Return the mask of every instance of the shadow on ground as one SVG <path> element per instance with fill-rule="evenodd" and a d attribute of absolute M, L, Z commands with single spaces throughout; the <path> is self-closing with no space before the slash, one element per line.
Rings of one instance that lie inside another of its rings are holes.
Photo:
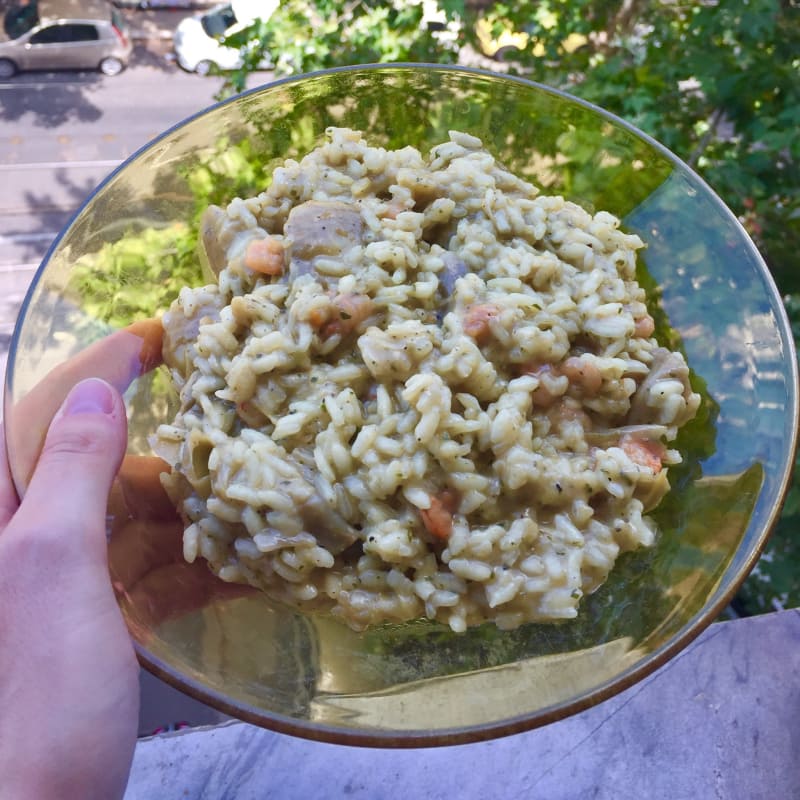
<path fill-rule="evenodd" d="M 36 229 L 46 231 L 60 231 L 67 225 L 75 210 L 81 207 L 97 186 L 98 181 L 94 177 L 76 181 L 67 169 L 58 169 L 53 172 L 54 181 L 61 190 L 57 199 L 49 193 L 25 192 L 23 199 L 27 215 L 39 221 Z M 22 248 L 19 258 L 24 261 L 33 263 L 41 260 L 52 242 L 33 238 L 29 241 L 18 243 L 18 247 Z M 9 235 L 14 235 L 12 230 Z"/>
<path fill-rule="evenodd" d="M 0 85 L 0 120 L 14 122 L 26 117 L 37 127 L 55 128 L 74 122 L 95 122 L 103 116 L 103 110 L 92 95 L 108 81 L 113 83 L 118 78 L 104 76 L 96 71 L 63 71 L 22 72 Z M 128 69 L 142 67 L 173 73 L 178 69 L 168 56 L 171 51 L 171 38 L 153 36 L 153 38 L 136 38 Z M 0 12 L 3 6 L 0 1 Z"/>
<path fill-rule="evenodd" d="M 91 99 L 91 94 L 104 78 L 98 74 L 83 72 L 42 72 L 19 75 L 11 79 L 17 85 L 0 89 L 0 119 L 13 122 L 25 117 L 31 119 L 34 125 L 41 127 L 58 127 L 74 121 L 92 122 L 100 118 L 103 112 Z"/>

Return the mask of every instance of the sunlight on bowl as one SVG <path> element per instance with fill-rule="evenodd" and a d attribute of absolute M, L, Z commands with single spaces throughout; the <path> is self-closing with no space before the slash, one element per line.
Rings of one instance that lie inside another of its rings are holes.
<path fill-rule="evenodd" d="M 476 740 L 532 728 L 586 708 L 641 679 L 684 647 L 721 612 L 759 556 L 785 494 L 797 437 L 796 356 L 782 303 L 764 263 L 734 217 L 700 179 L 662 147 L 608 114 L 560 93 L 523 81 L 465 69 L 425 66 L 383 66 L 342 69 L 278 82 L 220 104 L 176 127 L 128 160 L 94 192 L 49 252 L 27 297 L 12 343 L 6 389 L 7 445 L 15 481 L 22 492 L 51 414 L 75 380 L 100 369 L 111 331 L 117 358 L 113 379 L 126 393 L 130 421 L 129 464 L 111 497 L 110 565 L 122 608 L 143 663 L 169 682 L 224 711 L 270 728 L 318 739 L 355 744 L 414 746 Z M 673 489 L 654 515 L 661 533 L 655 548 L 623 557 L 607 584 L 584 601 L 577 621 L 501 632 L 489 624 L 460 634 L 423 621 L 356 633 L 327 618 L 305 616 L 215 581 L 203 565 L 180 563 L 180 522 L 148 494 L 134 457 L 148 454 L 147 436 L 169 416 L 174 399 L 160 369 L 143 376 L 149 361 L 139 353 L 148 331 L 128 325 L 164 310 L 181 285 L 203 282 L 195 250 L 195 225 L 204 207 L 259 190 L 275 164 L 313 149 L 331 124 L 365 130 L 371 143 L 391 147 L 411 144 L 425 151 L 454 129 L 473 133 L 511 170 L 592 210 L 609 210 L 647 243 L 641 275 L 657 321 L 685 354 L 703 401 L 701 412 L 677 439 L 685 463 L 669 472 Z"/>

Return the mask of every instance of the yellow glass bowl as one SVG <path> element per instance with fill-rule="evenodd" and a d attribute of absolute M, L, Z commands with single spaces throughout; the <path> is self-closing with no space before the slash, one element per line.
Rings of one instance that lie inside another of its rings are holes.
<path fill-rule="evenodd" d="M 23 492 L 50 416 L 76 379 L 100 373 L 125 391 L 130 423 L 129 453 L 109 504 L 109 563 L 115 589 L 142 664 L 175 686 L 225 712 L 274 729 L 325 741 L 386 746 L 421 746 L 473 741 L 533 728 L 591 706 L 636 682 L 673 656 L 719 615 L 759 556 L 787 489 L 796 443 L 798 403 L 795 350 L 785 311 L 767 268 L 738 222 L 700 178 L 658 143 L 598 108 L 533 83 L 473 70 L 437 66 L 385 65 L 334 70 L 272 83 L 211 108 L 168 131 L 121 165 L 90 197 L 50 250 L 35 278 L 14 333 L 6 382 L 7 448 L 16 485 Z M 146 437 L 174 411 L 174 401 L 158 363 L 158 339 L 146 319 L 164 310 L 181 285 L 204 282 L 195 249 L 197 220 L 206 204 L 257 193 L 275 165 L 315 148 L 331 125 L 364 129 L 373 145 L 430 148 L 454 129 L 475 134 L 511 170 L 592 210 L 608 210 L 647 242 L 640 272 L 661 334 L 684 352 L 703 400 L 700 413 L 676 441 L 685 462 L 669 472 L 673 489 L 654 514 L 660 531 L 656 547 L 624 556 L 605 586 L 583 601 L 578 620 L 503 632 L 488 624 L 459 635 L 431 622 L 385 625 L 359 634 L 326 617 L 305 616 L 213 578 L 204 564 L 185 565 L 180 554 L 181 525 L 154 486 Z"/>

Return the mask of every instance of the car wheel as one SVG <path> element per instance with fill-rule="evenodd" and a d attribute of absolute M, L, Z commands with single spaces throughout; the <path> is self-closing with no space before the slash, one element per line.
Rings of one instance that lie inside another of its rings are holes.
<path fill-rule="evenodd" d="M 212 61 L 208 60 L 200 60 L 195 67 L 195 74 L 202 76 L 207 76 L 211 71 L 214 65 Z"/>
<path fill-rule="evenodd" d="M 12 60 L 5 58 L 0 58 L 0 79 L 6 79 L 11 77 L 16 74 L 17 70 L 16 64 Z"/>
<path fill-rule="evenodd" d="M 99 69 L 101 73 L 107 76 L 115 76 L 122 72 L 124 68 L 124 63 L 119 58 L 113 57 L 107 57 L 102 60 L 99 65 Z"/>

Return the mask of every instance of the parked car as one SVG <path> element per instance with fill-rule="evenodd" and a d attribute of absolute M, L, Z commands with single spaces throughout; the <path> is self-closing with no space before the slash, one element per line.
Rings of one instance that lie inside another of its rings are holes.
<path fill-rule="evenodd" d="M 115 6 L 119 8 L 139 10 L 194 10 L 210 8 L 217 4 L 217 0 L 111 0 Z"/>
<path fill-rule="evenodd" d="M 254 22 L 257 18 L 268 19 L 279 5 L 279 0 L 233 0 L 231 2 L 218 5 L 206 12 L 181 20 L 173 34 L 173 45 L 177 62 L 185 70 L 205 75 L 214 67 L 224 71 L 236 69 L 243 65 L 239 49 L 226 46 L 222 43 L 223 38 L 243 29 Z M 268 69 L 270 63 L 266 61 L 261 66 Z"/>
<path fill-rule="evenodd" d="M 3 19 L 3 29 L 0 33 L 0 78 L 7 78 L 22 70 L 81 69 L 98 69 L 105 75 L 115 75 L 124 70 L 133 47 L 121 13 L 104 0 L 81 0 L 80 4 L 71 0 L 31 0 L 25 5 L 16 5 L 7 10 Z"/>

